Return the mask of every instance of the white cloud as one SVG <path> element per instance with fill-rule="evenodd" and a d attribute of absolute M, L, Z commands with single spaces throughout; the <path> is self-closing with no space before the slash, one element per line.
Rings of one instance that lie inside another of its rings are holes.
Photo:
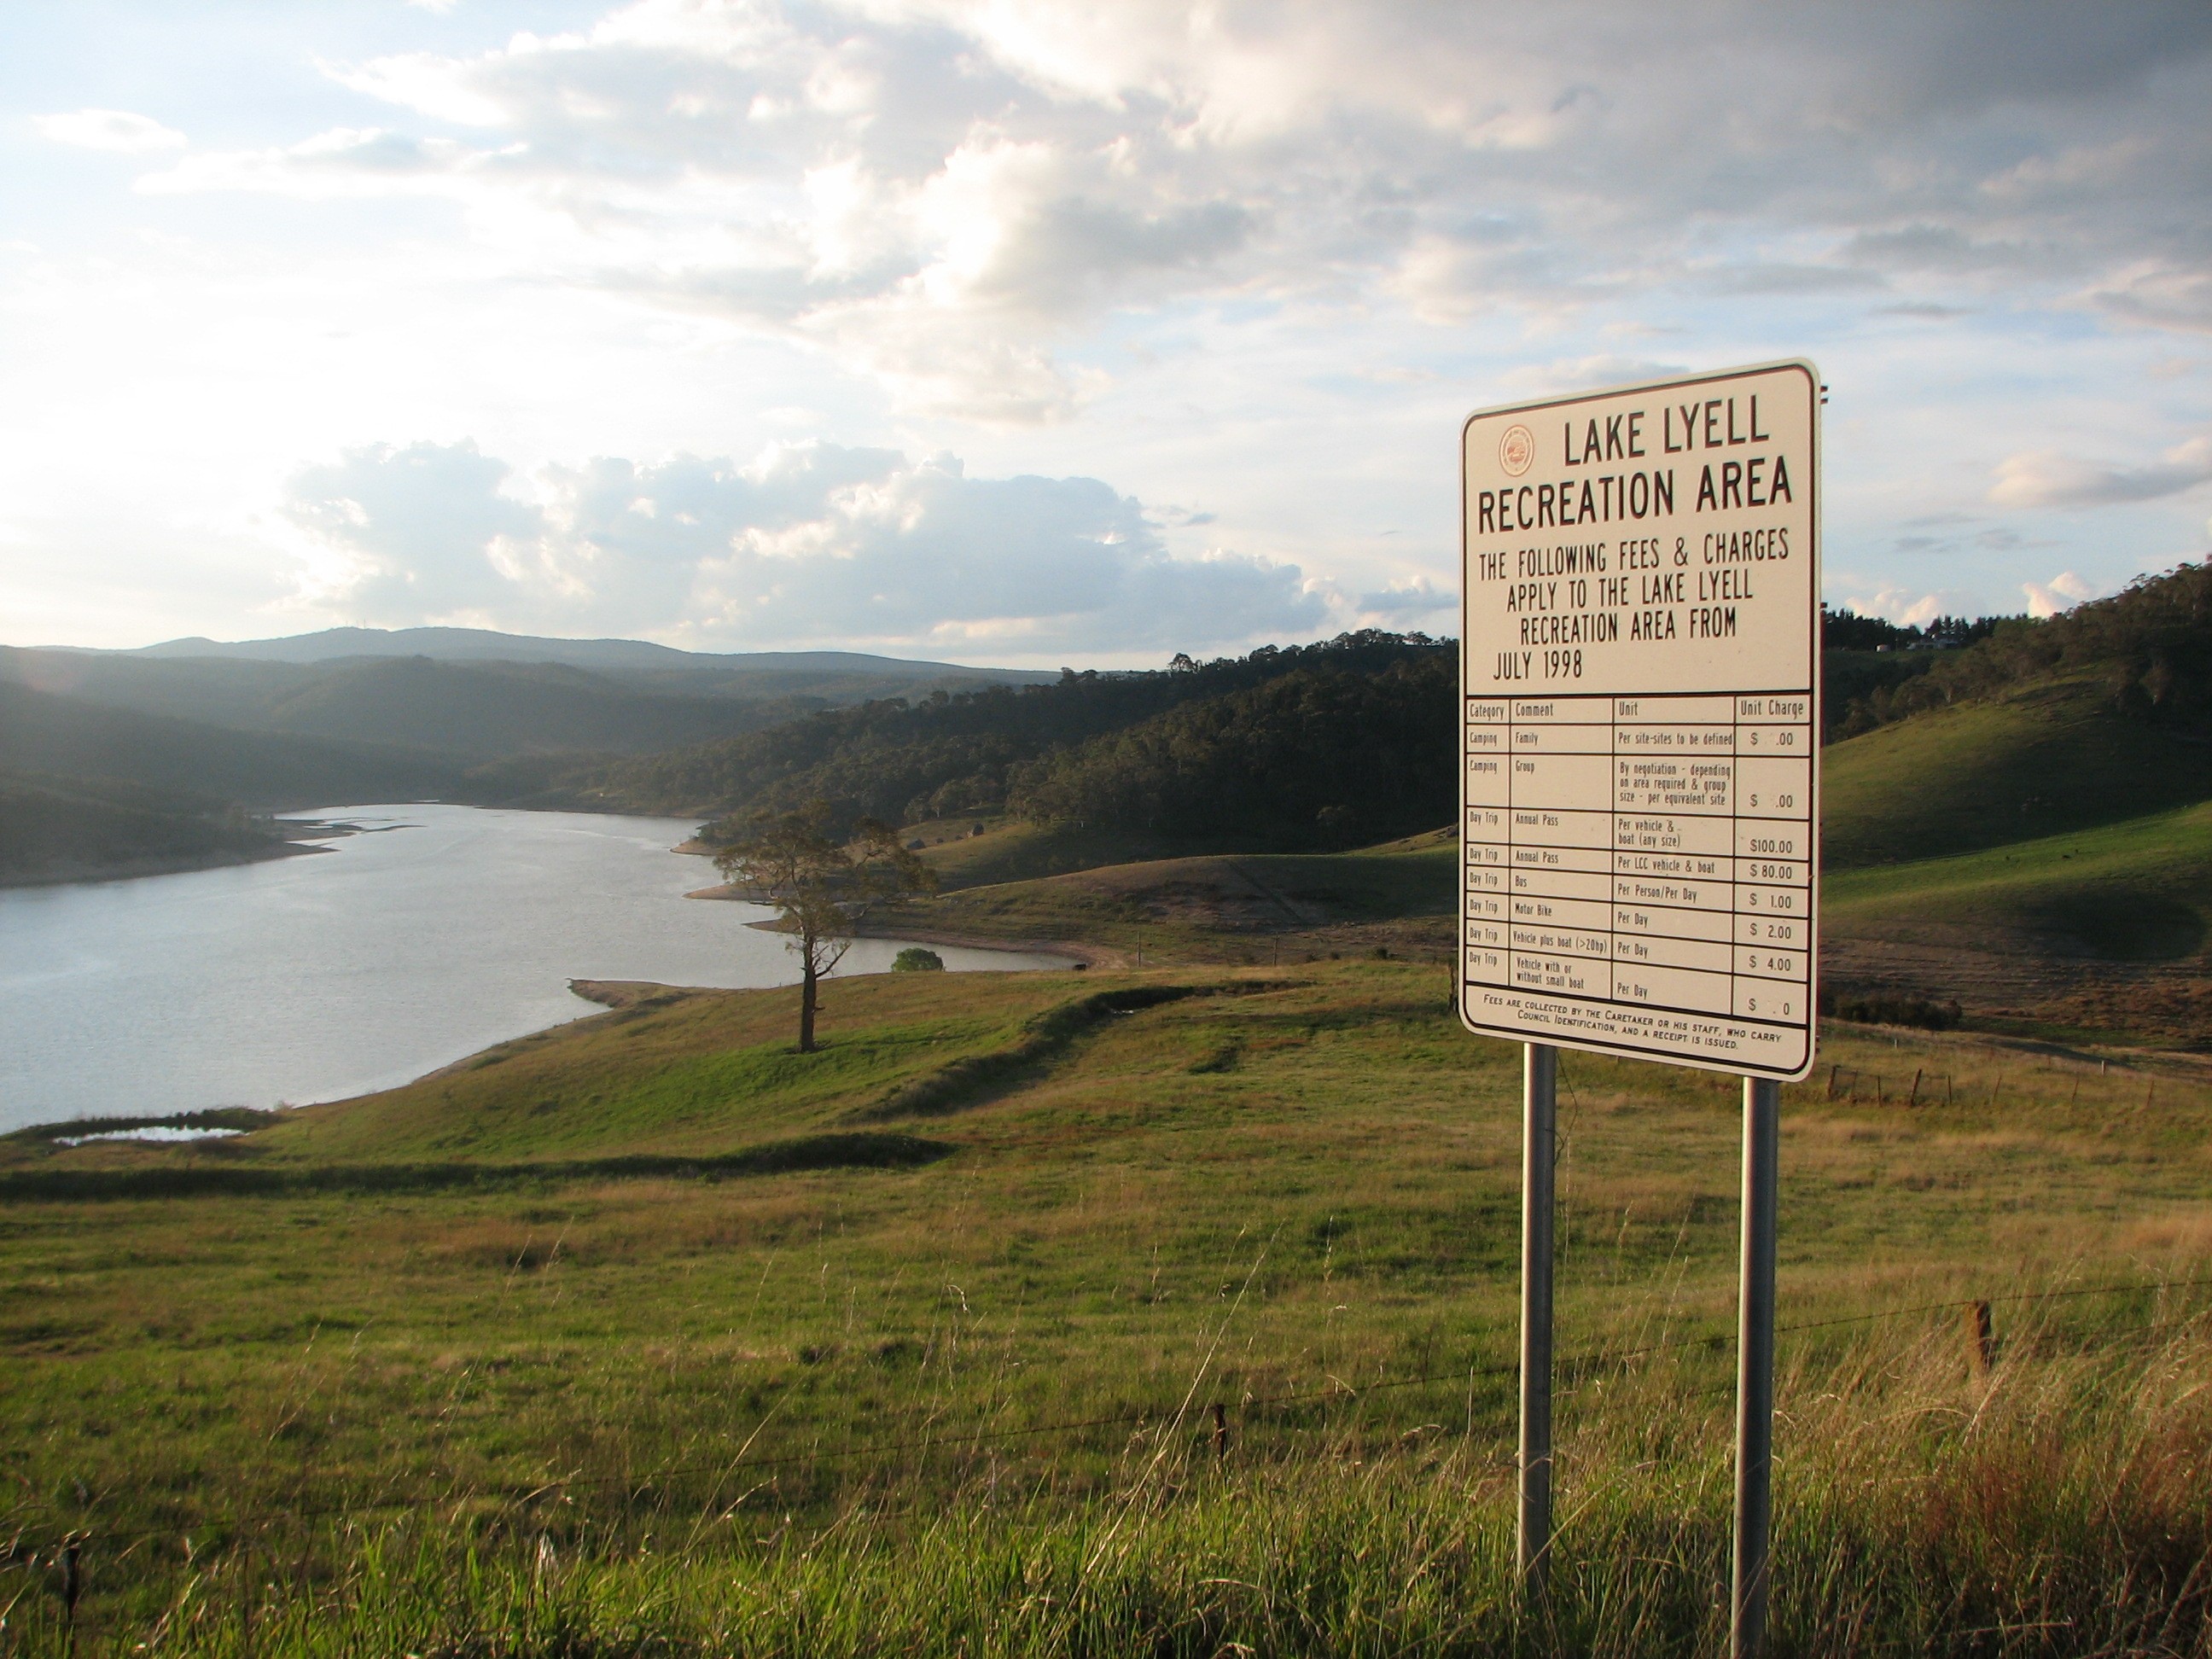
<path fill-rule="evenodd" d="M 101 85 L 160 85 L 165 119 L 82 110 L 48 137 L 142 145 L 127 167 L 47 167 L 0 247 L 0 500 L 22 533 L 0 561 L 0 619 L 81 571 L 92 629 L 216 631 L 214 524 L 233 562 L 276 565 L 310 538 L 335 592 L 356 610 L 568 617 L 585 629 L 837 624 L 829 578 L 843 571 L 870 625 L 1102 641 L 1111 606 L 1058 622 L 962 586 L 939 622 L 898 596 L 896 546 L 825 506 L 782 544 L 675 558 L 662 463 L 641 464 L 637 538 L 570 528 L 582 456 L 750 455 L 779 434 L 965 455 L 983 478 L 1102 477 L 1149 504 L 1154 542 L 1036 556 L 1233 599 L 1232 617 L 1415 618 L 1453 580 L 1452 434 L 1468 407 L 1594 382 L 1814 352 L 1836 386 L 1826 454 L 1830 538 L 1905 614 L 1940 586 L 1953 609 L 2014 608 L 2025 575 L 2069 567 L 2102 592 L 2196 544 L 2202 374 L 2161 370 L 2212 337 L 2212 13 L 2200 0 L 1929 0 L 1923 4 L 1435 6 L 1418 0 L 589 0 L 517 34 L 479 5 L 447 21 L 388 4 L 341 26 L 305 8 L 281 52 L 235 8 L 196 20 L 196 52 L 166 64 L 155 36 L 76 23 L 104 76 L 40 92 L 57 109 L 118 97 Z M 390 432 L 477 436 L 482 474 L 392 451 L 380 473 L 477 501 L 461 545 L 423 517 L 416 555 L 365 474 L 307 492 L 365 515 L 303 530 L 274 505 L 300 465 Z M 917 461 L 878 486 L 938 522 L 978 485 L 930 482 Z M 1222 548 L 1266 550 L 1278 563 L 1248 568 Z M 798 568 L 805 536 L 841 551 Z"/>
<path fill-rule="evenodd" d="M 1507 380 L 1516 390 L 1539 394 L 1662 379 L 1683 372 L 1683 365 L 1607 354 L 1602 354 L 1578 358 L 1557 360 L 1515 370 Z"/>
<path fill-rule="evenodd" d="M 1353 606 L 1363 622 L 1397 629 L 1442 626 L 1455 633 L 1461 597 L 1455 589 L 1439 589 L 1424 578 L 1382 590 L 1358 594 Z"/>
<path fill-rule="evenodd" d="M 1893 585 L 1877 585 L 1870 589 L 1852 584 L 1848 577 L 1843 583 L 1844 595 L 1831 601 L 1839 609 L 1848 609 L 1861 616 L 1879 617 L 1900 625 L 1922 626 L 1939 616 L 1969 611 L 1972 607 L 1951 594 Z"/>
<path fill-rule="evenodd" d="M 1852 295 L 1922 307 L 2010 284 L 2159 327 L 2206 326 L 2202 272 L 2212 257 L 2212 138 L 2204 125 L 2212 13 L 2178 2 L 2129 10 L 1965 0 L 1869 16 L 1844 3 L 1777 10 L 1743 0 L 1659 14 L 1586 3 L 1505 11 L 1327 1 L 1291 10 L 1245 0 L 1200 9 L 1156 0 L 1102 8 L 1020 0 L 858 0 L 813 9 L 637 0 L 586 29 L 461 57 L 414 51 L 332 71 L 349 88 L 505 141 L 480 147 L 398 133 L 344 132 L 176 168 L 161 188 L 449 194 L 470 208 L 477 236 L 542 270 L 550 247 L 562 278 L 805 338 L 884 386 L 904 407 L 1003 422 L 1062 419 L 1103 387 L 1097 368 L 1066 361 L 1071 337 L 1119 313 L 1173 305 L 1388 307 L 1444 328 L 1506 309 L 1541 323 L 1621 294 Z"/>
<path fill-rule="evenodd" d="M 747 465 L 681 456 L 649 466 L 608 457 L 521 477 L 470 443 L 363 448 L 296 475 L 288 489 L 287 516 L 340 560 L 311 598 L 337 615 L 382 626 L 458 621 L 529 629 L 586 625 L 735 646 L 832 642 L 1010 652 L 1214 647 L 1320 631 L 1330 611 L 1295 566 L 1216 549 L 1195 557 L 1171 556 L 1140 503 L 1090 477 L 969 479 L 957 460 L 813 443 L 772 447 Z"/>
<path fill-rule="evenodd" d="M 2048 583 L 2025 582 L 2021 586 L 2030 615 L 2041 618 L 2057 615 L 2086 600 L 2097 597 L 2097 590 L 2074 572 L 2067 571 L 2052 577 Z"/>
<path fill-rule="evenodd" d="M 186 137 L 146 116 L 129 112 L 88 107 L 70 112 L 33 117 L 33 126 L 48 141 L 86 149 L 125 154 L 139 154 L 185 146 Z"/>
<path fill-rule="evenodd" d="M 2094 463 L 2052 448 L 2012 455 L 1999 465 L 1988 499 L 1996 505 L 2018 507 L 2087 507 L 2149 501 L 2185 491 L 2212 479 L 2212 437 L 2197 437 L 2168 450 L 2153 465 L 2132 467 Z"/>

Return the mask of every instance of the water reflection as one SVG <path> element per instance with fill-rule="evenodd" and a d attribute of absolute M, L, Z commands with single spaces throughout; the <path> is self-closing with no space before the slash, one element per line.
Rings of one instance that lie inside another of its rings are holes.
<path fill-rule="evenodd" d="M 81 1115 L 159 1116 L 216 1106 L 303 1103 L 396 1085 L 494 1042 L 598 1011 L 568 991 L 570 978 L 739 988 L 793 982 L 798 974 L 783 938 L 744 925 L 766 914 L 757 906 L 684 899 L 715 878 L 705 860 L 669 852 L 696 821 L 430 806 L 329 808 L 314 815 L 378 831 L 331 841 L 326 850 L 258 865 L 120 882 L 0 891 L 0 1128 Z M 1056 957 L 933 946 L 952 970 L 1056 966 Z M 840 972 L 886 971 L 899 942 L 858 940 Z"/>

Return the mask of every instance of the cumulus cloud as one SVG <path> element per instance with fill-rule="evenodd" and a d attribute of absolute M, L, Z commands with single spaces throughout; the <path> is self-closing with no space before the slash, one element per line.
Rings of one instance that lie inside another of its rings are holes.
<path fill-rule="evenodd" d="M 2086 507 L 2143 501 L 2181 493 L 2212 479 L 2212 437 L 2197 437 L 2170 449 L 2152 465 L 2133 467 L 2094 463 L 2056 449 L 2040 449 L 2011 456 L 2000 464 L 1988 497 L 1996 505 L 2018 507 Z"/>
<path fill-rule="evenodd" d="M 1019 653 L 1222 645 L 1317 631 L 1328 605 L 1295 566 L 1224 550 L 1175 557 L 1140 503 L 1092 477 L 969 478 L 957 459 L 817 443 L 774 447 L 746 464 L 684 456 L 647 465 L 614 457 L 545 468 L 526 478 L 466 442 L 362 448 L 295 476 L 287 494 L 287 515 L 340 562 L 315 599 L 354 620 L 390 626 L 454 620 L 528 629 L 581 624 L 728 645 L 851 643 Z"/>
<path fill-rule="evenodd" d="M 1425 626 L 1448 625 L 1455 632 L 1460 596 L 1455 590 L 1437 588 L 1425 577 L 1384 589 L 1359 594 L 1353 605 L 1362 622 L 1399 629 Z"/>
<path fill-rule="evenodd" d="M 494 613 L 531 578 L 543 520 L 538 510 L 501 493 L 512 469 L 464 442 L 448 446 L 419 442 L 402 449 L 380 445 L 349 452 L 336 464 L 305 469 L 291 480 L 285 509 L 295 523 L 351 556 L 343 589 L 347 606 L 359 620 L 382 625 L 429 617 Z"/>
<path fill-rule="evenodd" d="M 945 0 L 852 0 L 810 7 L 635 0 L 589 27 L 465 56 L 416 52 L 333 71 L 395 112 L 388 131 L 330 132 L 275 149 L 194 160 L 162 175 L 160 189 L 445 193 L 466 207 L 479 237 L 567 280 L 784 334 L 827 350 L 911 407 L 1012 423 L 1065 417 L 1104 386 L 1070 343 L 1115 313 L 1166 306 L 1380 307 L 1447 328 L 1505 307 L 1540 320 L 1626 294 L 1848 297 L 1923 309 L 2022 287 L 2153 328 L 2212 327 L 2203 272 L 2212 258 L 2212 10 L 2192 0 L 2090 8 L 2060 0 L 1952 0 L 1871 13 L 1844 0 L 1784 9 L 1728 0 L 1684 10 L 1577 3 L 1508 9 L 1321 0 L 1309 6 L 1133 0 L 1110 7 Z M 480 143 L 412 131 L 425 120 L 473 128 Z"/>
<path fill-rule="evenodd" d="M 1956 594 L 1883 584 L 1869 586 L 1845 580 L 1844 595 L 1832 601 L 1838 609 L 1848 608 L 1860 616 L 1877 617 L 1905 627 L 1923 625 L 1939 616 L 1970 611 L 1972 606 Z"/>
<path fill-rule="evenodd" d="M 2086 600 L 2097 597 L 2096 588 L 2069 570 L 2052 577 L 2048 583 L 2023 582 L 2021 590 L 2027 599 L 2029 614 L 2039 618 L 2046 618 L 2061 613 Z"/>
<path fill-rule="evenodd" d="M 185 136 L 144 115 L 130 112 L 88 107 L 70 112 L 33 117 L 33 128 L 49 141 L 85 149 L 128 154 L 139 154 L 182 147 L 187 143 Z"/>

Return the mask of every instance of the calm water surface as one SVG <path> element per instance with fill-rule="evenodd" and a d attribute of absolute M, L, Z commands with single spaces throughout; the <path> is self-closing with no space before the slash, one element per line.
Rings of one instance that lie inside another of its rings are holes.
<path fill-rule="evenodd" d="M 330 850 L 257 865 L 118 882 L 0 891 L 0 1129 L 81 1115 L 159 1115 L 219 1105 L 303 1103 L 394 1085 L 500 1041 L 599 1011 L 565 988 L 571 977 L 748 988 L 796 981 L 795 961 L 781 938 L 744 925 L 768 913 L 755 906 L 684 899 L 716 878 L 708 860 L 669 852 L 696 821 L 416 805 L 331 809 L 313 816 L 357 823 L 368 832 L 325 842 Z M 1057 957 L 935 946 L 952 969 L 1059 966 Z M 856 941 L 841 972 L 883 972 L 899 947 L 893 941 Z"/>

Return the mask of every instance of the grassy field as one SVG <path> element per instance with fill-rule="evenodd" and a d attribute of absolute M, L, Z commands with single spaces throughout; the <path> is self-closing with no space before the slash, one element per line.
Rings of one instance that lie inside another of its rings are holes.
<path fill-rule="evenodd" d="M 995 941 L 1081 941 L 1095 957 L 1119 966 L 1146 962 L 1269 965 L 1376 951 L 1444 961 L 1455 950 L 1458 848 L 1449 830 L 1354 852 L 1330 854 L 1213 854 L 1140 860 L 1040 878 L 997 878 L 1000 861 L 948 866 L 945 893 L 884 924 L 893 931 L 922 930 Z"/>
<path fill-rule="evenodd" d="M 1833 926 L 1849 930 L 1923 933 L 1931 926 L 2005 930 L 2023 937 L 2039 937 L 2070 953 L 2117 961 L 2159 961 L 2197 957 L 2205 946 L 2208 909 L 2212 909 L 2212 804 L 2201 804 L 2118 823 L 2006 844 L 1991 849 L 1887 867 L 1832 872 L 1823 884 L 1824 915 Z"/>
<path fill-rule="evenodd" d="M 886 975 L 832 983 L 820 1056 L 790 1052 L 796 993 L 602 988 L 617 1007 L 380 1096 L 295 1113 L 243 1139 L 183 1149 L 0 1141 L 1 1652 L 781 1653 L 1711 1652 L 1725 1553 L 1738 1111 L 1726 1079 L 1566 1056 L 1560 1186 L 1563 1557 L 1557 1601 L 1532 1623 L 1510 1593 L 1510 1465 L 1518 1195 L 1517 1051 L 1462 1034 L 1433 964 L 1326 958 L 1296 964 L 986 976 Z M 1778 1632 L 1784 1653 L 2201 1651 L 2212 1420 L 2198 1384 L 2212 1351 L 2212 1087 L 2191 1060 L 1846 1028 L 1827 1035 L 1821 1074 L 1785 1094 Z M 1996 1370 L 1977 1375 L 1957 1302 L 1997 1297 Z M 73 1639 L 61 1545 L 81 1534 Z"/>
<path fill-rule="evenodd" d="M 2212 918 L 2212 806 L 2195 805 L 1970 853 L 1828 873 L 1823 883 L 1824 970 L 1831 984 L 1869 983 L 1936 999 L 1956 999 L 1984 1028 L 2039 1033 L 2057 1038 L 2203 1048 L 2212 1030 L 2212 975 L 2207 969 L 2208 918 Z"/>
<path fill-rule="evenodd" d="M 2212 748 L 2185 741 L 2156 725 L 2113 714 L 2106 685 L 2092 678 L 2046 682 L 1984 701 L 1923 714 L 1828 747 L 1823 753 L 1824 863 L 1829 872 L 1955 854 L 2125 820 L 2212 799 Z"/>

